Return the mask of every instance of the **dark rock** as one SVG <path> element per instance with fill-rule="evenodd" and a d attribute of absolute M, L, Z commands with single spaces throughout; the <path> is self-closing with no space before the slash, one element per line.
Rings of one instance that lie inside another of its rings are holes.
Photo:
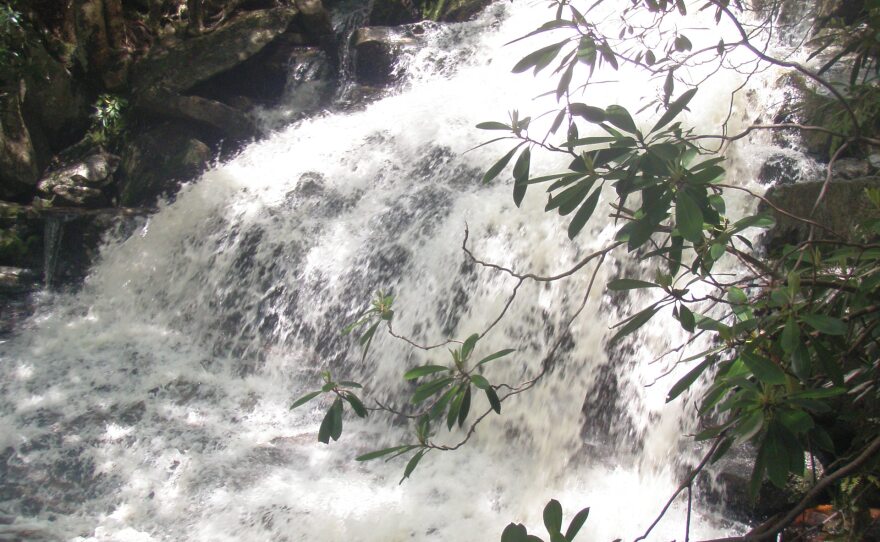
<path fill-rule="evenodd" d="M 368 17 L 368 24 L 375 26 L 396 26 L 406 24 L 414 23 L 422 19 L 421 14 L 414 4 L 413 0 L 375 0 Z"/>
<path fill-rule="evenodd" d="M 868 177 L 854 180 L 830 182 L 822 201 L 811 219 L 838 234 L 834 235 L 822 228 L 815 228 L 816 239 L 852 240 L 854 229 L 865 220 L 879 218 L 877 209 L 868 199 L 865 194 L 865 188 L 880 188 L 880 177 Z M 824 181 L 816 181 L 773 187 L 766 193 L 765 198 L 776 206 L 796 216 L 804 218 L 811 216 L 812 208 L 824 185 Z M 765 243 L 771 252 L 787 244 L 795 244 L 807 238 L 809 231 L 808 225 L 770 209 L 775 216 L 776 226 L 765 234 Z M 762 203 L 758 210 L 768 211 L 767 205 Z"/>
<path fill-rule="evenodd" d="M 419 24 L 401 27 L 367 27 L 358 29 L 353 35 L 352 40 L 355 61 L 355 75 L 357 82 L 371 86 L 385 86 L 394 82 L 400 76 L 396 72 L 397 61 L 404 50 L 417 46 L 420 42 L 419 35 L 422 28 Z"/>
<path fill-rule="evenodd" d="M 493 0 L 452 0 L 447 3 L 447 6 L 443 13 L 440 13 L 439 20 L 447 22 L 462 22 L 473 18 L 489 5 L 491 4 Z"/>
<path fill-rule="evenodd" d="M 758 174 L 758 182 L 765 185 L 783 185 L 792 184 L 801 179 L 800 161 L 793 157 L 785 154 L 779 153 L 770 156 L 762 166 Z"/>
<path fill-rule="evenodd" d="M 143 95 L 138 104 L 142 110 L 151 113 L 156 116 L 193 122 L 209 127 L 219 132 L 222 136 L 231 138 L 236 141 L 243 141 L 256 137 L 259 131 L 253 120 L 248 114 L 217 101 L 197 96 L 187 96 L 170 93 L 162 90 Z"/>
<path fill-rule="evenodd" d="M 282 7 L 276 9 L 247 13 L 231 21 L 224 26 L 202 36 L 181 42 L 172 47 L 158 49 L 133 67 L 132 85 L 137 92 L 154 87 L 161 87 L 171 93 L 185 92 L 196 85 L 238 65 L 259 52 L 279 35 L 284 32 L 297 13 L 296 8 Z"/>
<path fill-rule="evenodd" d="M 334 32 L 330 16 L 320 0 L 294 0 L 294 4 L 299 12 L 297 16 L 297 22 L 304 32 L 308 34 L 315 42 L 320 43 L 324 42 L 328 36 L 333 36 Z"/>
<path fill-rule="evenodd" d="M 181 127 L 173 124 L 165 124 L 137 136 L 127 147 L 124 152 L 120 174 L 119 193 L 119 203 L 124 206 L 135 207 L 152 206 L 161 195 L 175 192 L 181 182 L 195 177 L 201 173 L 211 159 L 212 153 L 208 146 Z"/>
<path fill-rule="evenodd" d="M 89 102 L 82 84 L 77 81 L 64 65 L 53 57 L 40 45 L 31 45 L 28 50 L 30 69 L 24 74 L 27 91 L 23 104 L 25 121 L 32 130 L 39 130 L 44 136 L 51 151 L 56 152 L 76 142 L 88 127 Z M 41 44 L 40 40 L 34 39 L 32 43 Z"/>
<path fill-rule="evenodd" d="M 49 172 L 39 181 L 38 188 L 40 192 L 52 198 L 54 202 L 66 205 L 92 207 L 107 204 L 107 199 L 102 188 L 113 182 L 113 174 L 120 165 L 120 157 L 104 152 L 99 152 L 81 160 Z"/>
<path fill-rule="evenodd" d="M 871 171 L 871 164 L 866 160 L 862 160 L 854 158 L 844 158 L 836 160 L 832 167 L 832 174 L 835 179 L 848 180 L 863 178 L 869 175 Z"/>
<path fill-rule="evenodd" d="M 191 90 L 192 94 L 219 101 L 240 110 L 247 110 L 245 101 L 250 104 L 274 105 L 283 97 L 291 80 L 301 83 L 315 81 L 328 82 L 332 76 L 331 62 L 326 52 L 321 48 L 302 45 L 301 35 L 285 33 L 258 54 L 236 67 L 196 86 Z"/>
<path fill-rule="evenodd" d="M 0 294 L 5 294 L 14 293 L 12 294 L 25 293 L 33 290 L 39 285 L 39 276 L 32 270 L 12 267 L 0 266 Z"/>
<path fill-rule="evenodd" d="M 48 156 L 39 154 L 22 114 L 22 103 L 26 88 L 24 83 L 0 90 L 0 198 L 13 198 L 32 191 L 36 186 L 42 169 L 48 161 Z"/>
<path fill-rule="evenodd" d="M 44 282 L 47 286 L 76 285 L 83 280 L 96 260 L 103 242 L 108 234 L 121 235 L 130 234 L 141 221 L 146 212 L 142 209 L 118 208 L 107 208 L 94 210 L 71 208 L 53 208 L 42 212 L 41 215 L 46 222 L 46 233 L 44 243 L 47 262 L 44 266 Z"/>

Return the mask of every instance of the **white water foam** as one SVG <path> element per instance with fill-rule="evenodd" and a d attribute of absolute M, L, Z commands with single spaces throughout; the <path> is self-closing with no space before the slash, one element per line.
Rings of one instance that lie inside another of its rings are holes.
<path fill-rule="evenodd" d="M 486 368 L 490 381 L 516 383 L 536 375 L 547 350 L 563 334 L 571 334 L 551 373 L 534 390 L 505 402 L 502 416 L 491 416 L 460 452 L 427 455 L 410 481 L 398 486 L 403 461 L 355 463 L 354 455 L 413 438 L 378 415 L 366 424 L 346 417 L 343 439 L 329 447 L 315 441 L 326 401 L 289 412 L 291 399 L 320 385 L 317 372 L 326 368 L 340 378 L 363 380 L 369 394 L 398 402 L 408 388 L 399 376 L 412 365 L 448 361 L 442 349 L 428 354 L 381 334 L 363 363 L 355 341 L 338 333 L 380 287 L 395 293 L 396 331 L 427 343 L 480 331 L 499 314 L 515 282 L 505 275 L 468 265 L 460 247 L 466 223 L 475 254 L 488 261 L 545 275 L 562 270 L 613 239 L 614 225 L 596 218 L 573 243 L 565 237 L 566 222 L 543 212 L 544 196 L 534 189 L 518 211 L 511 201 L 509 180 L 479 187 L 482 170 L 508 149 L 502 143 L 467 152 L 487 137 L 472 126 L 483 120 L 503 120 L 511 108 L 541 111 L 555 107 L 552 98 L 535 98 L 551 87 L 546 77 L 512 76 L 509 68 L 541 40 L 502 46 L 553 15 L 532 2 L 503 2 L 472 23 L 428 30 L 429 46 L 408 58 L 408 88 L 359 112 L 320 116 L 288 127 L 209 172 L 161 209 L 134 236 L 109 243 L 81 292 L 56 299 L 0 350 L 0 448 L 6 448 L 5 489 L 14 492 L 5 504 L 20 520 L 0 531 L 0 541 L 30 529 L 32 537 L 85 541 L 471 541 L 497 539 L 506 523 L 518 520 L 538 530 L 542 506 L 553 496 L 562 501 L 568 517 L 583 506 L 593 507 L 582 540 L 632 539 L 648 527 L 696 452 L 680 436 L 693 422 L 685 400 L 665 405 L 665 393 L 682 367 L 655 386 L 644 388 L 668 368 L 643 363 L 681 339 L 677 324 L 660 317 L 629 356 L 610 360 L 603 344 L 619 314 L 607 308 L 601 287 L 594 289 L 585 312 L 567 332 L 563 324 L 579 304 L 589 280 L 588 271 L 551 285 L 524 284 L 503 322 L 479 344 L 478 355 L 510 347 L 518 352 Z M 727 97 L 743 76 L 729 71 L 703 85 L 686 118 L 699 130 L 714 130 L 727 114 Z M 622 71 L 622 82 L 592 87 L 586 100 L 595 105 L 623 103 L 635 110 L 652 82 Z M 740 528 L 698 505 L 691 535 L 696 538 L 735 532 Z M 677 502 L 651 538 L 666 540 L 684 536 L 684 504 Z M 597 275 L 601 286 L 618 267 L 633 265 L 622 252 Z M 537 154 L 532 170 L 550 171 L 561 166 L 558 157 Z M 582 411 L 601 392 L 610 395 L 604 407 Z M 456 443 L 464 433 L 440 431 L 437 441 Z M 732 170 L 747 174 L 755 168 L 740 160 Z M 598 431 L 593 420 L 604 416 L 608 426 Z M 535 120 L 535 134 L 553 117 Z M 474 411 L 486 410 L 486 401 L 476 400 Z M 702 32 L 717 40 L 715 28 Z"/>

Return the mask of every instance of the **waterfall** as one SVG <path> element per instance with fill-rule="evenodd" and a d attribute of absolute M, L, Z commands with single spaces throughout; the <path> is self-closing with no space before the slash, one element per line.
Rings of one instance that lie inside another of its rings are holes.
<path fill-rule="evenodd" d="M 508 275 L 470 264 L 460 248 L 467 224 L 470 248 L 479 258 L 525 272 L 555 274 L 612 240 L 616 227 L 598 215 L 573 243 L 565 235 L 567 222 L 544 212 L 545 196 L 532 189 L 519 210 L 512 204 L 510 180 L 480 185 L 484 169 L 510 148 L 501 143 L 475 148 L 488 137 L 473 126 L 485 120 L 504 120 L 512 108 L 540 112 L 554 107 L 547 78 L 511 75 L 510 66 L 541 43 L 528 40 L 505 46 L 552 15 L 538 2 L 504 2 L 491 6 L 475 22 L 426 28 L 426 46 L 404 59 L 408 76 L 399 92 L 362 109 L 304 119 L 251 146 L 186 187 L 132 235 L 109 240 L 80 292 L 59 294 L 0 349 L 0 516 L 18 518 L 0 526 L 0 540 L 33 539 L 92 541 L 479 541 L 496 539 L 510 520 L 539 529 L 543 505 L 554 496 L 564 504 L 567 518 L 585 505 L 593 508 L 580 540 L 632 539 L 647 528 L 697 452 L 681 432 L 693 426 L 692 406 L 681 400 L 665 405 L 665 394 L 683 368 L 647 388 L 671 367 L 644 363 L 683 338 L 669 317 L 660 317 L 628 348 L 609 353 L 604 346 L 611 325 L 645 301 L 635 296 L 617 308 L 599 287 L 592 290 L 585 312 L 567 329 L 564 322 L 577 310 L 590 278 L 588 272 L 551 284 L 524 283 L 502 322 L 479 344 L 480 353 L 515 347 L 516 353 L 486 367 L 490 381 L 517 383 L 537 374 L 551 343 L 565 339 L 548 375 L 533 390 L 505 402 L 501 416 L 491 415 L 461 451 L 428 454 L 410 480 L 398 485 L 404 461 L 355 463 L 354 456 L 411 439 L 405 428 L 375 414 L 366 422 L 346 417 L 342 440 L 327 447 L 315 440 L 326 401 L 289 411 L 292 399 L 320 386 L 320 370 L 363 383 L 371 398 L 401 402 L 412 388 L 400 378 L 406 369 L 426 363 L 449 363 L 445 350 L 427 353 L 380 333 L 364 361 L 354 338 L 339 333 L 381 288 L 395 295 L 395 331 L 424 343 L 481 332 L 500 313 L 516 282 Z M 732 70 L 703 83 L 686 121 L 700 129 L 712 130 L 726 117 L 730 92 L 744 77 Z M 621 82 L 590 87 L 590 104 L 625 103 L 636 111 L 643 89 L 655 84 L 624 70 Z M 697 505 L 691 535 L 696 538 L 739 532 L 740 527 L 705 505 Z M 676 503 L 651 538 L 666 541 L 684 536 L 685 504 Z M 754 153 L 732 150 L 732 171 L 744 185 L 755 175 Z M 598 273 L 597 284 L 641 265 L 617 252 Z M 563 165 L 557 156 L 535 154 L 533 171 L 551 171 Z M 455 444 L 464 434 L 443 430 L 437 440 Z M 710 44 L 718 41 L 712 25 L 702 31 Z M 553 119 L 535 118 L 535 134 Z"/>

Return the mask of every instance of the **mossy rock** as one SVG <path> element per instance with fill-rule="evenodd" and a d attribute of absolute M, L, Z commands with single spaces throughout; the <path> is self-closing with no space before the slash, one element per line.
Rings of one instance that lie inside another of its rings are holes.
<path fill-rule="evenodd" d="M 824 185 L 824 181 L 805 182 L 773 187 L 764 196 L 769 202 L 795 216 L 811 218 L 840 236 L 835 236 L 823 229 L 817 228 L 815 232 L 817 239 L 842 240 L 853 240 L 858 226 L 866 221 L 880 218 L 880 212 L 871 202 L 865 193 L 867 188 L 880 188 L 880 177 L 868 177 L 860 179 L 835 181 L 831 182 L 818 208 L 812 214 L 812 208 Z M 773 210 L 777 225 L 765 234 L 764 242 L 771 254 L 778 252 L 787 244 L 795 245 L 808 238 L 810 226 Z M 762 211 L 773 211 L 763 202 L 758 208 Z"/>
<path fill-rule="evenodd" d="M 394 26 L 413 23 L 425 19 L 447 22 L 460 22 L 465 21 L 473 17 L 490 4 L 493 0 L 376 0 L 369 17 L 369 24 L 373 26 Z"/>

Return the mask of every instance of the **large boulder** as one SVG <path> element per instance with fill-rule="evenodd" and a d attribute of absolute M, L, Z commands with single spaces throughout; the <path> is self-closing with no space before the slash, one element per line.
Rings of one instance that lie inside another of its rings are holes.
<path fill-rule="evenodd" d="M 839 235 L 835 236 L 820 228 L 815 229 L 816 239 L 844 240 L 851 239 L 856 226 L 867 220 L 880 218 L 877 208 L 871 203 L 865 194 L 866 188 L 880 188 L 880 177 L 868 177 L 860 179 L 831 182 L 819 206 L 811 216 L 812 209 L 824 185 L 824 181 L 805 182 L 771 188 L 765 195 L 766 199 L 775 206 L 797 217 L 809 218 Z M 765 243 L 771 252 L 787 244 L 795 244 L 807 238 L 809 231 L 809 225 L 778 212 L 762 203 L 760 210 L 773 212 L 776 219 L 776 226 L 765 235 Z"/>
<path fill-rule="evenodd" d="M 113 175 L 120 163 L 120 157 L 104 152 L 100 152 L 48 172 L 39 182 L 38 189 L 46 197 L 51 198 L 54 204 L 68 205 L 82 207 L 96 207 L 108 204 L 108 200 L 102 189 L 114 181 Z"/>
<path fill-rule="evenodd" d="M 196 177 L 204 170 L 212 157 L 211 149 L 204 143 L 180 127 L 173 124 L 165 124 L 137 136 L 127 147 L 123 154 L 119 188 L 119 204 L 129 207 L 152 206 L 160 196 L 175 192 L 181 182 Z"/>
<path fill-rule="evenodd" d="M 171 47 L 158 48 L 133 67 L 132 84 L 137 93 L 155 87 L 160 87 L 171 93 L 184 93 L 196 85 L 238 65 L 259 52 L 286 30 L 298 11 L 291 7 L 280 7 L 274 9 L 250 12 L 240 16 L 221 27 L 207 34 L 175 44 Z"/>
<path fill-rule="evenodd" d="M 421 42 L 420 37 L 424 28 L 420 25 L 407 25 L 395 27 L 385 26 L 360 28 L 352 35 L 352 47 L 354 52 L 355 76 L 358 83 L 370 86 L 386 86 L 398 80 L 400 75 L 397 70 L 398 59 L 408 49 L 418 46 Z"/>

